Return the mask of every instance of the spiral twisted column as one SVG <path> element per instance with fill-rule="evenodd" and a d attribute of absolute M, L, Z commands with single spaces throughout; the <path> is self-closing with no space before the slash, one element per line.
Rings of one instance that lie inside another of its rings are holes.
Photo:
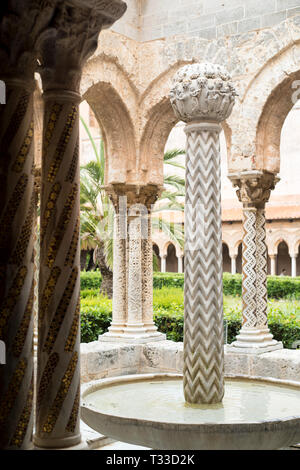
<path fill-rule="evenodd" d="M 242 329 L 235 342 L 228 346 L 228 351 L 257 354 L 283 348 L 282 343 L 275 341 L 268 328 L 267 309 L 267 257 L 265 205 L 277 181 L 275 175 L 258 171 L 249 171 L 237 175 L 231 174 L 229 176 L 235 186 L 239 188 L 237 192 L 239 199 L 243 204 L 243 225 L 244 229 L 243 244 L 242 285 L 243 317 Z"/>
<path fill-rule="evenodd" d="M 230 115 L 235 99 L 235 91 L 230 81 L 230 77 L 224 68 L 213 64 L 197 64 L 181 68 L 174 78 L 174 85 L 170 97 L 176 115 L 187 124 L 185 131 L 187 135 L 186 160 L 185 240 L 185 283 L 184 302 L 185 306 L 184 327 L 184 354 L 183 383 L 185 399 L 188 404 L 206 404 L 221 403 L 224 393 L 224 352 L 222 273 L 222 234 L 221 211 L 221 168 L 219 134 L 221 130 L 220 123 Z"/>
<path fill-rule="evenodd" d="M 37 57 L 34 50 L 40 34 L 47 28 L 55 3 L 50 1 L 43 5 L 36 0 L 21 0 L 17 2 L 8 0 L 1 3 L 0 32 L 1 91 L 6 93 L 1 98 L 0 113 L 0 340 L 6 351 L 5 364 L 0 365 L 0 449 L 27 449 L 32 447 L 33 417 L 33 322 L 34 284 L 34 251 L 33 230 L 36 208 L 36 198 L 34 186 L 34 130 L 33 97 L 35 86 L 34 75 Z"/>
<path fill-rule="evenodd" d="M 96 0 L 91 9 L 90 2 L 60 2 L 56 14 L 52 20 L 51 27 L 39 42 L 40 70 L 44 93 L 44 126 L 42 168 L 39 296 L 38 342 L 38 354 L 35 445 L 44 448 L 63 448 L 77 445 L 81 442 L 79 413 L 80 411 L 80 251 L 79 247 L 80 225 L 79 136 L 79 105 L 81 98 L 79 91 L 83 65 L 96 49 L 98 36 L 102 28 L 108 26 L 121 17 L 127 6 L 119 0 L 108 1 Z"/>

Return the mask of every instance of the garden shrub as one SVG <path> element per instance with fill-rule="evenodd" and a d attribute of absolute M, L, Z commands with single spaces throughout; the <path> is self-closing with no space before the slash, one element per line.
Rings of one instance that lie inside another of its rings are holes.
<path fill-rule="evenodd" d="M 269 276 L 267 282 L 268 294 L 269 298 L 280 299 L 300 299 L 300 277 L 295 278 L 289 277 L 283 277 L 277 276 L 273 277 Z M 161 289 L 165 287 L 171 288 L 174 287 L 183 289 L 184 285 L 184 274 L 170 273 L 154 273 L 153 278 L 153 289 Z M 223 289 L 224 295 L 231 296 L 241 296 L 242 292 L 242 276 L 239 274 L 234 275 L 227 273 L 223 273 Z M 100 271 L 86 272 L 81 272 L 81 289 L 84 290 L 99 290 L 101 285 L 101 280 L 102 280 Z"/>

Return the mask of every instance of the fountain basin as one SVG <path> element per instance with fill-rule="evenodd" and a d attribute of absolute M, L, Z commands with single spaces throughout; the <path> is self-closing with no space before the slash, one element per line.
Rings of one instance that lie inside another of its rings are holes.
<path fill-rule="evenodd" d="M 230 377 L 225 380 L 225 394 L 222 405 L 189 406 L 185 404 L 182 387 L 182 375 L 174 374 L 145 374 L 103 379 L 83 386 L 81 417 L 86 424 L 100 433 L 117 440 L 154 449 L 181 450 L 268 450 L 279 449 L 300 442 L 300 384 L 269 379 L 251 379 L 243 377 Z"/>

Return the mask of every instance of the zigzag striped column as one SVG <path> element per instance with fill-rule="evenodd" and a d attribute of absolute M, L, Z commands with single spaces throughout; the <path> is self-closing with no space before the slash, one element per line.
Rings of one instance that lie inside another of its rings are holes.
<path fill-rule="evenodd" d="M 39 292 L 38 358 L 36 412 L 36 432 L 34 441 L 37 446 L 46 448 L 67 447 L 77 445 L 81 439 L 79 427 L 80 375 L 80 259 L 79 238 L 80 224 L 79 213 L 80 209 L 79 160 L 79 104 L 81 97 L 76 92 L 57 91 L 44 93 L 45 106 L 42 169 L 40 255 Z"/>
<path fill-rule="evenodd" d="M 6 80 L 6 105 L 0 105 L 0 341 L 5 344 L 6 352 L 5 364 L 0 366 L 0 449 L 28 449 L 31 445 L 33 422 L 32 412 L 33 394 L 33 305 L 34 287 L 33 227 L 35 212 L 35 203 L 33 153 L 33 99 L 34 81 Z"/>
<path fill-rule="evenodd" d="M 186 168 L 185 237 L 185 280 L 184 353 L 183 383 L 185 399 L 188 404 L 205 405 L 221 403 L 224 393 L 224 338 L 223 315 L 221 192 L 221 165 L 219 136 L 221 129 L 220 123 L 230 116 L 235 100 L 236 93 L 228 73 L 225 68 L 215 64 L 203 63 L 185 66 L 176 73 L 170 95 L 171 103 L 177 118 L 187 123 L 185 130 L 187 135 Z"/>
<path fill-rule="evenodd" d="M 223 376 L 224 360 L 223 345 L 224 341 L 223 322 L 222 269 L 222 236 L 221 213 L 221 170 L 219 144 L 220 125 L 212 123 L 193 123 L 186 126 L 185 131 L 187 135 L 186 170 L 185 234 L 185 308 L 184 349 L 184 391 L 186 402 L 192 404 L 221 403 L 224 392 L 224 383 Z"/>

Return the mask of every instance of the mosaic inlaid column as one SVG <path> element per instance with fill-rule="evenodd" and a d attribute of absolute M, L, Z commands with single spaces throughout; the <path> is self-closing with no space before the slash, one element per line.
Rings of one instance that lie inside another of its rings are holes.
<path fill-rule="evenodd" d="M 51 1 L 44 7 L 38 2 L 22 0 L 17 2 L 9 1 L 1 2 L 0 33 L 1 92 L 6 92 L 1 98 L 0 113 L 0 339 L 6 346 L 6 363 L 0 366 L 0 449 L 29 449 L 32 445 L 33 415 L 33 320 L 34 274 L 33 228 L 36 206 L 36 200 L 34 186 L 34 134 L 33 95 L 35 87 L 34 74 L 37 65 L 34 50 L 38 36 L 46 27 L 53 10 Z"/>
<path fill-rule="evenodd" d="M 153 319 L 153 254 L 152 231 L 152 222 L 151 207 L 147 207 L 147 213 L 144 217 L 145 236 L 142 237 L 142 300 L 143 322 L 147 332 L 153 335 L 161 337 L 161 339 L 165 339 L 165 335 L 157 332 L 157 328 Z"/>
<path fill-rule="evenodd" d="M 127 223 L 126 214 L 122 215 L 115 213 L 113 260 L 114 260 L 113 269 L 113 304 L 112 323 L 109 329 L 109 334 L 104 336 L 115 335 L 122 335 L 124 331 L 127 318 L 127 291 L 126 272 L 127 268 L 126 257 L 126 230 L 124 234 L 124 225 L 122 222 L 125 215 L 125 227 Z"/>
<path fill-rule="evenodd" d="M 221 129 L 220 123 L 230 116 L 235 100 L 235 91 L 226 70 L 218 65 L 206 64 L 196 64 L 183 67 L 175 75 L 173 88 L 170 95 L 173 108 L 178 118 L 187 123 L 185 130 L 187 136 L 186 159 L 185 241 L 185 286 L 184 301 L 185 307 L 183 387 L 185 399 L 188 404 L 206 404 L 221 403 L 224 392 L 224 353 L 222 267 L 221 179 L 221 164 L 219 136 Z"/>
<path fill-rule="evenodd" d="M 273 174 L 256 171 L 250 171 L 235 175 L 229 176 L 235 186 L 239 187 L 237 194 L 243 205 L 243 226 L 244 230 L 243 245 L 242 284 L 243 318 L 242 328 L 235 342 L 230 345 L 227 349 L 233 352 L 250 353 L 257 354 L 282 348 L 282 343 L 275 341 L 268 328 L 267 309 L 267 254 L 265 204 L 269 199 L 271 191 L 275 187 L 276 179 Z"/>
<path fill-rule="evenodd" d="M 75 446 L 81 442 L 79 413 L 80 409 L 80 251 L 79 247 L 80 219 L 79 142 L 79 105 L 81 97 L 79 92 L 82 68 L 86 60 L 96 49 L 98 35 L 102 27 L 111 24 L 123 14 L 126 8 L 123 2 L 116 1 L 104 2 L 94 2 L 94 10 L 85 6 L 87 2 L 82 2 L 82 8 L 77 1 L 75 6 L 60 4 L 49 34 L 44 36 L 40 44 L 41 75 L 44 93 L 44 127 L 42 169 L 40 254 L 38 356 L 35 445 L 44 448 L 61 448 Z"/>
<path fill-rule="evenodd" d="M 151 210 L 162 189 L 155 185 L 144 185 L 116 184 L 105 187 L 115 207 L 114 258 L 113 274 L 114 278 L 113 289 L 113 317 L 109 332 L 100 336 L 98 340 L 108 342 L 150 342 L 167 339 L 165 335 L 158 332 L 153 320 L 153 260 Z"/>

